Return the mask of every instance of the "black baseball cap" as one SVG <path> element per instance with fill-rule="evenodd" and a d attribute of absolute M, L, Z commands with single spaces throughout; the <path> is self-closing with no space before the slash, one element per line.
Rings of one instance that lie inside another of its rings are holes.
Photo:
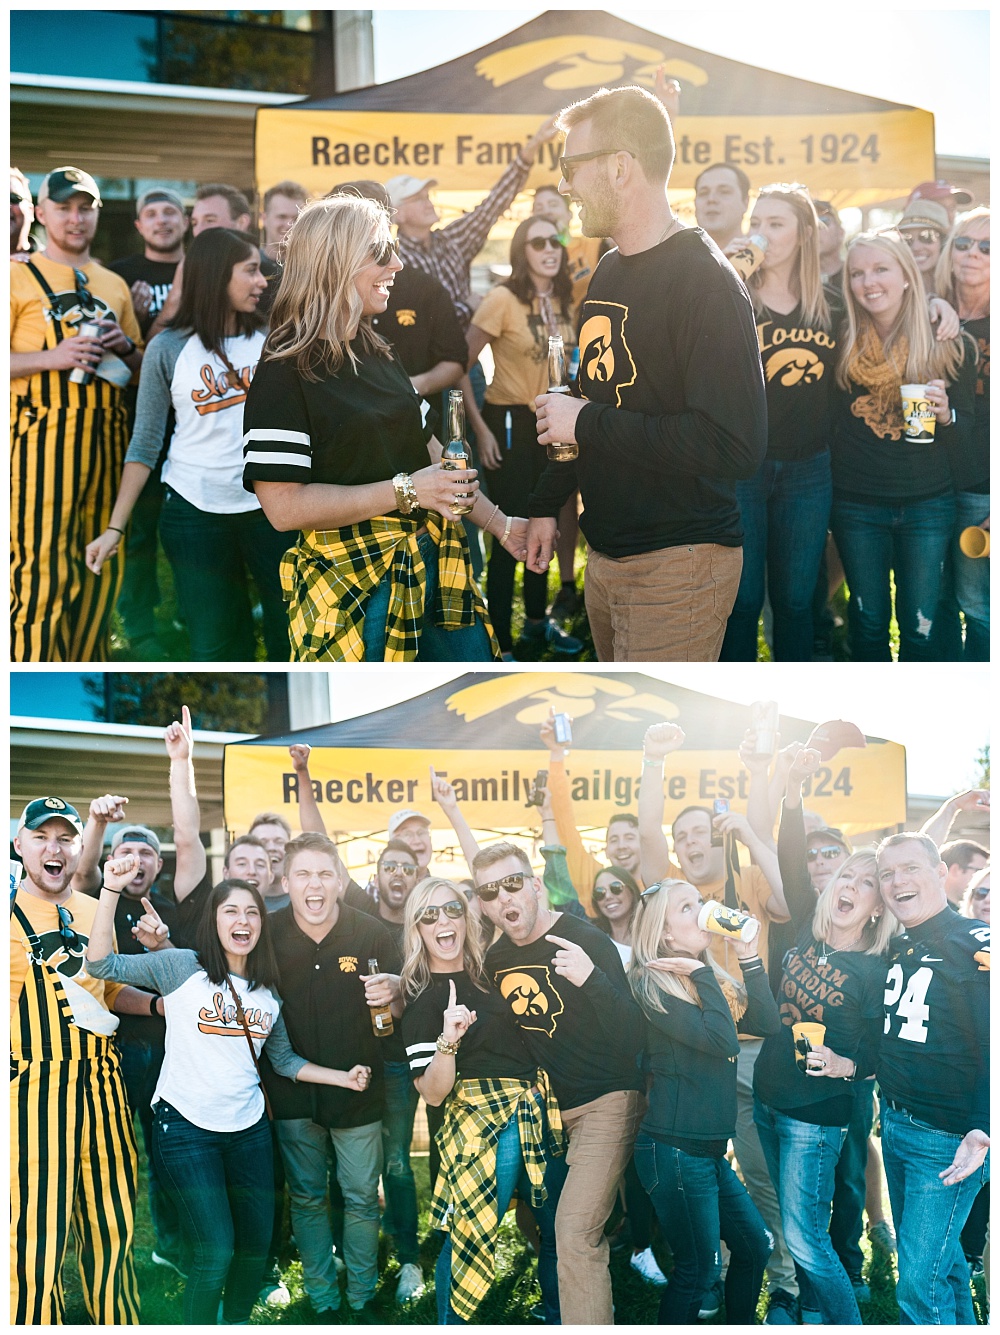
<path fill-rule="evenodd" d="M 45 797 L 32 800 L 24 809 L 18 823 L 18 829 L 26 828 L 34 831 L 52 818 L 62 818 L 81 836 L 84 828 L 78 811 L 74 807 L 58 797 Z"/>
<path fill-rule="evenodd" d="M 38 202 L 50 199 L 56 202 L 65 202 L 74 194 L 79 193 L 90 196 L 97 205 L 102 204 L 100 191 L 93 177 L 81 169 L 70 166 L 56 168 L 45 177 L 38 191 Z"/>

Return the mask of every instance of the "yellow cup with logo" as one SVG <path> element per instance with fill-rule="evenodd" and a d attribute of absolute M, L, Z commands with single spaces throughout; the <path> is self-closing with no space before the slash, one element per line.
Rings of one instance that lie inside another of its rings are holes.
<path fill-rule="evenodd" d="M 806 1072 L 806 1059 L 812 1048 L 823 1043 L 826 1029 L 825 1025 L 813 1022 L 799 1022 L 792 1025 L 796 1065 L 801 1071 Z"/>
<path fill-rule="evenodd" d="M 902 408 L 903 416 L 906 427 L 903 439 L 910 443 L 933 443 L 935 434 L 936 420 L 934 411 L 927 397 L 929 386 L 921 384 L 906 384 L 901 386 Z"/>
<path fill-rule="evenodd" d="M 979 558 L 988 557 L 990 552 L 990 531 L 977 526 L 971 526 L 964 529 L 959 536 L 959 542 L 962 553 L 968 558 Z"/>

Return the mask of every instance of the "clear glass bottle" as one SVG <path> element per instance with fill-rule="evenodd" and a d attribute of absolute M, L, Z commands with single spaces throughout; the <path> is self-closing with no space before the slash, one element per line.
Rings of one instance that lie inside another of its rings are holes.
<path fill-rule="evenodd" d="M 461 390 L 450 390 L 449 396 L 446 438 L 443 448 L 441 466 L 448 471 L 463 470 L 470 468 L 472 463 L 470 451 L 465 439 L 465 423 L 464 400 Z M 474 497 L 472 493 L 458 493 L 451 508 L 452 513 L 457 516 L 468 514 L 473 509 Z"/>
<path fill-rule="evenodd" d="M 394 1030 L 394 1024 L 390 1006 L 370 1007 L 370 1014 L 373 1031 L 377 1037 L 385 1037 L 391 1035 Z M 374 975 L 379 973 L 378 960 L 373 958 L 368 960 L 368 975 Z"/>
<path fill-rule="evenodd" d="M 550 335 L 548 341 L 548 393 L 571 394 L 564 341 L 561 335 Z M 546 446 L 548 459 L 555 461 L 567 461 L 577 459 L 579 451 L 576 443 L 571 444 L 552 442 Z"/>

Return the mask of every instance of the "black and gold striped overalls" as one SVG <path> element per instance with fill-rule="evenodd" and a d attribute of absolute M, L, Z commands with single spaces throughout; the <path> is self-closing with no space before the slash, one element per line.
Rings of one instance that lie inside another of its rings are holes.
<path fill-rule="evenodd" d="M 137 1166 L 133 1127 L 118 1058 L 111 1039 L 76 1026 L 60 974 L 42 958 L 42 946 L 25 915 L 15 903 L 11 911 L 12 944 L 24 946 L 30 967 L 11 1019 L 10 1145 L 11 1149 L 11 1324 L 62 1324 L 64 1320 L 62 1269 L 71 1227 L 75 1238 L 85 1303 L 92 1322 L 103 1325 L 139 1323 L 139 1300 L 132 1255 Z"/>
<path fill-rule="evenodd" d="M 11 661 L 90 662 L 108 658 L 110 620 L 124 568 L 120 555 L 108 560 L 97 577 L 84 567 L 85 546 L 106 529 L 121 478 L 128 436 L 123 390 L 95 376 L 88 385 L 71 384 L 68 371 L 50 370 L 31 376 L 31 393 L 11 395 Z M 53 348 L 64 339 L 63 324 L 55 295 L 40 269 L 28 263 L 50 315 L 45 322 L 45 349 Z"/>

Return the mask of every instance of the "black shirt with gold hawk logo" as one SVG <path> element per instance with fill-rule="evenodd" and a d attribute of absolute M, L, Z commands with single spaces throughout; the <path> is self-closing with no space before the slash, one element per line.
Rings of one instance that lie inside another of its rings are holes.
<path fill-rule="evenodd" d="M 752 306 L 744 285 L 711 239 L 700 228 L 689 228 L 640 253 L 626 256 L 612 250 L 600 260 L 581 311 L 579 387 L 588 402 L 576 421 L 579 458 L 571 464 L 548 464 L 529 502 L 529 516 L 557 516 L 564 500 L 578 484 L 585 507 L 579 524 L 591 546 L 608 556 L 619 558 L 675 546 L 707 543 L 739 547 L 743 534 L 734 482 L 751 477 L 764 460 L 767 446 L 767 408 Z"/>
<path fill-rule="evenodd" d="M 808 459 L 829 448 L 832 427 L 831 406 L 843 305 L 837 294 L 829 290 L 825 293 L 830 309 L 829 327 L 803 318 L 801 303 L 785 315 L 764 306 L 756 314 L 756 327 L 766 388 L 768 428 L 767 459 L 788 462 Z"/>
<path fill-rule="evenodd" d="M 364 1126 L 380 1120 L 384 1110 L 383 1066 L 386 1038 L 375 1037 L 360 975 L 368 973 L 368 959 L 376 958 L 382 972 L 399 973 L 400 963 L 395 945 L 381 922 L 341 902 L 337 921 L 320 943 L 313 940 L 298 927 L 290 906 L 270 915 L 268 923 L 279 968 L 282 1015 L 294 1051 L 308 1061 L 345 1071 L 359 1063 L 371 1066 L 371 1083 L 364 1092 L 297 1082 L 276 1074 L 262 1052 L 261 1069 L 276 1119 L 307 1118 L 321 1126 L 345 1128 Z"/>
<path fill-rule="evenodd" d="M 543 937 L 527 946 L 517 946 L 504 935 L 491 947 L 486 956 L 486 970 L 519 1025 L 525 1044 L 536 1063 L 548 1072 L 560 1108 L 572 1109 L 615 1091 L 644 1089 L 644 1081 L 636 1061 L 644 1042 L 644 1019 L 630 989 L 619 954 L 610 937 L 580 918 L 562 912 L 548 933 L 578 944 L 594 962 L 595 969 L 580 988 L 557 973 L 551 962 L 559 946 Z"/>
<path fill-rule="evenodd" d="M 389 291 L 389 300 L 385 313 L 373 317 L 372 325 L 394 348 L 408 375 L 412 377 L 423 374 L 442 361 L 456 361 L 464 367 L 468 359 L 466 339 L 448 292 L 435 277 L 419 269 L 407 266 L 396 275 Z"/>

